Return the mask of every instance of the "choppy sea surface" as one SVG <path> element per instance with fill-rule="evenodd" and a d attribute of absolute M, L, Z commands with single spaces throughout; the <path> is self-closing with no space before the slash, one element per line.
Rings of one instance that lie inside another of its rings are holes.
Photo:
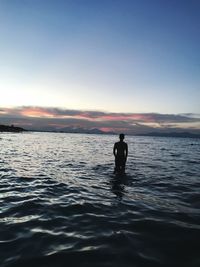
<path fill-rule="evenodd" d="M 181 138 L 135 137 L 127 136 L 125 141 L 129 144 L 129 154 L 125 176 L 113 175 L 114 161 L 112 151 L 114 142 L 118 141 L 118 136 L 53 133 L 29 133 L 19 134 L 0 134 L 0 267 L 47 267 L 84 266 L 145 267 L 170 266 L 181 267 L 200 267 L 200 139 Z"/>

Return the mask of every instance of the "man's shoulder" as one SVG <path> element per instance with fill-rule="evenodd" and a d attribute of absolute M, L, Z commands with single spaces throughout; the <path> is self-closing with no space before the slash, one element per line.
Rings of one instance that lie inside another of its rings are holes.
<path fill-rule="evenodd" d="M 119 146 L 123 145 L 127 146 L 127 143 L 123 141 L 124 142 L 117 141 L 119 142 L 115 142 L 115 145 L 121 145 Z"/>

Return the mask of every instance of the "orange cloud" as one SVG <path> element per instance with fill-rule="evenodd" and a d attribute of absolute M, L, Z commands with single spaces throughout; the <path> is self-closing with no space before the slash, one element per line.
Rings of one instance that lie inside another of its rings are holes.
<path fill-rule="evenodd" d="M 54 115 L 52 113 L 45 109 L 37 107 L 32 107 L 34 108 L 26 108 L 22 109 L 20 113 L 21 113 L 21 115 L 29 117 L 54 117 Z"/>
<path fill-rule="evenodd" d="M 200 115 L 196 114 L 170 114 L 148 113 L 119 113 L 96 111 L 73 110 L 50 107 L 37 107 L 27 106 L 29 107 L 0 108 L 0 115 L 1 123 L 17 124 L 26 126 L 29 125 L 33 125 L 28 129 L 54 129 L 52 128 L 61 129 L 67 127 L 81 127 L 87 129 L 97 128 L 106 132 L 110 131 L 117 132 L 124 132 L 128 133 L 145 132 L 156 129 L 164 129 L 171 128 L 169 129 L 181 128 L 200 129 Z"/>
<path fill-rule="evenodd" d="M 24 117 L 46 118 L 56 118 L 63 119 L 72 118 L 97 122 L 104 121 L 122 121 L 151 123 L 156 122 L 158 118 L 156 114 L 152 114 L 132 113 L 110 113 L 94 111 L 71 110 L 54 108 L 36 107 L 21 107 L 19 108 L 7 110 L 5 109 L 0 111 L 0 112 L 4 114 L 7 113 L 11 113 L 15 112 L 16 116 L 18 114 Z"/>

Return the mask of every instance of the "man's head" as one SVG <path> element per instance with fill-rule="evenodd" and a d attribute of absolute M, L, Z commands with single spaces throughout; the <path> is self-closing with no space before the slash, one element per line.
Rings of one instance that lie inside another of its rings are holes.
<path fill-rule="evenodd" d="M 125 136 L 122 132 L 119 136 L 120 141 L 123 141 Z"/>

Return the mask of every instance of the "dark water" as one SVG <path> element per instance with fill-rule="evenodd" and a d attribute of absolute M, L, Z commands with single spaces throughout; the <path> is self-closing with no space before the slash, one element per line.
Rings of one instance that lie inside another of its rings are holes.
<path fill-rule="evenodd" d="M 126 137 L 129 145 L 129 157 L 127 165 L 127 174 L 123 176 L 113 176 L 112 144 L 117 140 L 117 136 L 44 133 L 27 133 L 23 134 L 0 134 L 0 267 L 16 266 L 23 267 L 102 266 L 127 266 L 134 267 L 147 266 L 151 267 L 162 266 L 176 266 L 200 267 L 200 167 L 199 163 L 200 153 L 200 140 L 194 139 L 138 137 Z"/>

